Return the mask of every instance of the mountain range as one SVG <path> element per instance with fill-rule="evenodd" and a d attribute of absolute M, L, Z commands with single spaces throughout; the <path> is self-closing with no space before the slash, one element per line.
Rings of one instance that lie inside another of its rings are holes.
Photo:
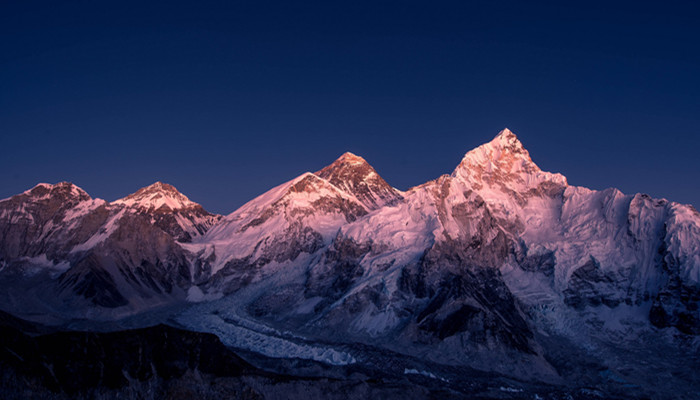
<path fill-rule="evenodd" d="M 307 172 L 266 192 L 226 216 L 213 215 L 168 184 L 157 182 L 113 203 L 93 198 L 72 183 L 43 184 L 0 202 L 0 308 L 14 316 L 60 330 L 117 331 L 163 323 L 185 330 L 214 333 L 225 346 L 249 355 L 249 362 L 283 374 L 332 375 L 336 379 L 360 367 L 369 378 L 381 371 L 396 380 L 419 377 L 421 387 L 440 387 L 456 397 L 476 395 L 487 398 L 606 398 L 610 397 L 697 398 L 700 392 L 700 215 L 694 207 L 640 194 L 629 195 L 612 188 L 600 191 L 569 185 L 565 176 L 540 170 L 515 134 L 505 128 L 491 141 L 468 152 L 452 172 L 405 191 L 391 187 L 364 158 L 348 153 L 316 172 Z M 323 366 L 284 369 L 270 359 Z M 497 388 L 482 382 L 499 382 Z"/>

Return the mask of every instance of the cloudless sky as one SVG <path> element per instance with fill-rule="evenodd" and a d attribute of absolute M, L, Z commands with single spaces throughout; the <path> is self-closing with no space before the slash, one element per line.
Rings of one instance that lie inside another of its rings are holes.
<path fill-rule="evenodd" d="M 700 7 L 691 2 L 666 2 L 390 1 L 295 2 L 291 1 L 25 1 L 0 2 L 0 199 L 24 191 L 39 182 L 73 181 L 93 196 L 112 201 L 158 180 L 170 183 L 211 211 L 227 214 L 255 196 L 306 171 L 317 171 L 348 150 L 365 157 L 392 186 L 405 189 L 452 171 L 467 151 L 491 139 L 505 126 L 516 133 L 541 169 L 565 174 L 570 184 L 602 189 L 613 186 L 627 193 L 640 192 L 700 206 Z"/>

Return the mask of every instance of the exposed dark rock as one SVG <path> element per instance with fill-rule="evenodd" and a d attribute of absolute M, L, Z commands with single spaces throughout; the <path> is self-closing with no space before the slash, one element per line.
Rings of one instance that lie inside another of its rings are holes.
<path fill-rule="evenodd" d="M 556 262 L 554 252 L 550 251 L 534 254 L 522 257 L 519 261 L 518 265 L 525 271 L 532 272 L 539 272 L 547 276 L 552 276 L 554 273 L 554 269 Z"/>
<path fill-rule="evenodd" d="M 330 165 L 317 172 L 316 175 L 327 180 L 332 184 L 342 190 L 353 195 L 369 210 L 374 210 L 381 206 L 394 204 L 402 199 L 398 191 L 392 187 L 362 158 L 350 153 L 345 153 L 340 158 Z"/>
<path fill-rule="evenodd" d="M 224 292 L 229 293 L 263 275 L 263 267 L 273 261 L 281 263 L 295 260 L 303 253 L 312 254 L 324 247 L 323 236 L 311 228 L 300 223 L 294 223 L 285 230 L 281 234 L 265 238 L 258 243 L 251 254 L 243 258 L 235 258 L 227 261 L 223 268 L 216 272 L 212 278 L 205 285 L 219 287 L 225 285 Z"/>
<path fill-rule="evenodd" d="M 399 289 L 403 292 L 415 295 L 416 298 L 421 299 L 428 297 L 432 297 L 434 293 L 428 283 L 426 277 L 425 270 L 417 264 L 411 264 L 406 266 L 401 270 L 401 274 L 398 281 Z M 421 258 L 424 259 L 425 255 Z"/>
<path fill-rule="evenodd" d="M 601 269 L 600 265 L 596 259 L 591 256 L 585 263 L 574 271 L 569 281 L 569 285 L 563 292 L 565 297 L 564 301 L 569 306 L 580 310 L 588 306 L 594 307 L 604 305 L 612 308 L 617 306 L 627 298 L 627 293 L 626 289 L 618 286 L 625 281 L 614 275 L 604 273 Z"/>
<path fill-rule="evenodd" d="M 650 310 L 649 318 L 651 323 L 655 326 L 661 328 L 674 327 L 684 334 L 693 335 L 700 335 L 700 285 L 689 285 L 684 283 L 678 278 L 674 276 L 664 288 L 656 297 Z"/>
<path fill-rule="evenodd" d="M 371 248 L 371 244 L 364 244 L 360 245 L 349 239 L 338 237 L 328 249 L 324 255 L 325 257 L 323 264 L 317 267 L 312 270 L 306 284 L 306 297 L 323 296 L 325 302 L 317 307 L 331 303 L 342 296 L 350 287 L 358 277 L 362 276 L 364 271 L 359 262 L 361 257 L 370 252 Z"/>
<path fill-rule="evenodd" d="M 435 294 L 427 305 L 416 317 L 419 329 L 440 339 L 459 334 L 465 334 L 471 342 L 485 345 L 494 339 L 510 348 L 526 353 L 534 354 L 535 352 L 530 342 L 533 335 L 516 302 L 500 278 L 497 270 L 489 269 L 478 269 L 459 275 L 446 275 L 437 280 L 433 290 Z"/>
<path fill-rule="evenodd" d="M 64 257 L 71 247 L 84 238 L 84 240 L 95 234 L 97 230 L 106 220 L 108 213 L 103 206 L 87 214 L 88 218 L 67 224 L 65 220 L 78 206 L 88 204 L 92 199 L 82 190 L 67 181 L 54 185 L 41 184 L 26 192 L 0 202 L 0 260 L 12 260 L 21 257 L 34 257 L 45 254 L 49 260 Z"/>
<path fill-rule="evenodd" d="M 169 212 L 166 210 L 162 210 L 152 213 L 153 223 L 155 225 L 170 235 L 176 240 L 180 242 L 190 242 L 193 238 L 192 234 L 184 230 L 178 221 L 178 218 L 189 220 L 192 225 L 200 236 L 204 234 L 209 228 L 215 224 L 223 217 L 206 212 L 199 204 L 187 209 L 177 210 L 174 212 Z"/>
<path fill-rule="evenodd" d="M 78 295 L 86 299 L 96 306 L 111 308 L 127 305 L 128 303 L 127 299 L 122 295 L 117 287 L 113 277 L 103 268 L 105 261 L 95 254 L 91 254 L 77 263 L 68 271 L 59 278 L 59 290 L 66 292 L 66 296 Z"/>
<path fill-rule="evenodd" d="M 179 242 L 190 242 L 194 236 L 201 236 L 223 217 L 208 212 L 200 205 L 192 202 L 172 185 L 160 182 L 156 182 L 116 202 L 116 203 L 130 206 L 132 212 L 147 216 L 152 224 L 165 232 Z M 167 205 L 156 208 L 150 205 L 163 199 L 167 199 L 181 206 L 174 209 Z"/>

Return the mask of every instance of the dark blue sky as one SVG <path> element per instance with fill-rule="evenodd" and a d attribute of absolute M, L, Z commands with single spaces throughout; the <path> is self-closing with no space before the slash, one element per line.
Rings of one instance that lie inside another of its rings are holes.
<path fill-rule="evenodd" d="M 0 199 L 16 194 L 40 182 L 72 181 L 96 197 L 114 200 L 155 181 L 169 182 L 213 212 L 228 213 L 260 193 L 301 173 L 322 168 L 347 150 L 363 156 L 394 186 L 404 189 L 452 171 L 466 151 L 492 138 L 503 126 L 514 130 L 541 168 L 566 175 L 570 183 L 598 189 L 614 186 L 628 193 L 640 192 L 700 206 L 700 11 L 692 2 L 617 3 L 571 2 L 407 2 L 271 2 L 260 1 L 132 2 L 127 1 L 1 2 L 0 16 Z"/>

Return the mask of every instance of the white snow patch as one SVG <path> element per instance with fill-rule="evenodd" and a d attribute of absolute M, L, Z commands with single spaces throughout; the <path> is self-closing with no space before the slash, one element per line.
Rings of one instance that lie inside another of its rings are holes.
<path fill-rule="evenodd" d="M 57 263 L 47 258 L 46 254 L 42 254 L 34 257 L 25 257 L 20 259 L 27 263 L 29 267 L 24 270 L 24 274 L 27 276 L 32 276 L 42 271 L 48 271 L 53 279 L 70 268 L 70 262 L 64 261 Z"/>
<path fill-rule="evenodd" d="M 442 377 L 436 375 L 431 372 L 422 370 L 413 369 L 405 368 L 404 370 L 404 374 L 407 375 L 413 374 L 414 375 L 421 375 L 427 377 L 445 382 L 449 382 L 450 381 Z"/>
<path fill-rule="evenodd" d="M 71 253 L 88 250 L 93 248 L 97 245 L 103 242 L 113 234 L 116 230 L 118 226 L 119 221 L 126 211 L 123 209 L 116 214 L 111 217 L 96 234 L 83 243 L 76 246 L 71 250 Z"/>
<path fill-rule="evenodd" d="M 500 391 L 512 393 L 518 393 L 523 392 L 523 389 L 508 387 L 501 386 L 499 389 Z"/>
<path fill-rule="evenodd" d="M 325 210 L 319 209 L 315 202 L 326 200 L 339 200 L 354 203 L 361 207 L 361 203 L 353 196 L 342 191 L 324 179 L 309 172 L 274 188 L 250 201 L 234 212 L 223 219 L 203 236 L 195 239 L 194 243 L 207 243 L 215 246 L 217 258 L 212 268 L 213 275 L 233 259 L 241 259 L 250 256 L 254 259 L 261 256 L 267 246 L 273 245 L 275 241 L 286 240 L 297 225 L 311 228 L 321 235 L 325 244 L 329 244 L 337 233 L 339 228 L 347 223 L 345 215 L 337 209 Z M 308 179 L 300 190 L 296 184 Z"/>

